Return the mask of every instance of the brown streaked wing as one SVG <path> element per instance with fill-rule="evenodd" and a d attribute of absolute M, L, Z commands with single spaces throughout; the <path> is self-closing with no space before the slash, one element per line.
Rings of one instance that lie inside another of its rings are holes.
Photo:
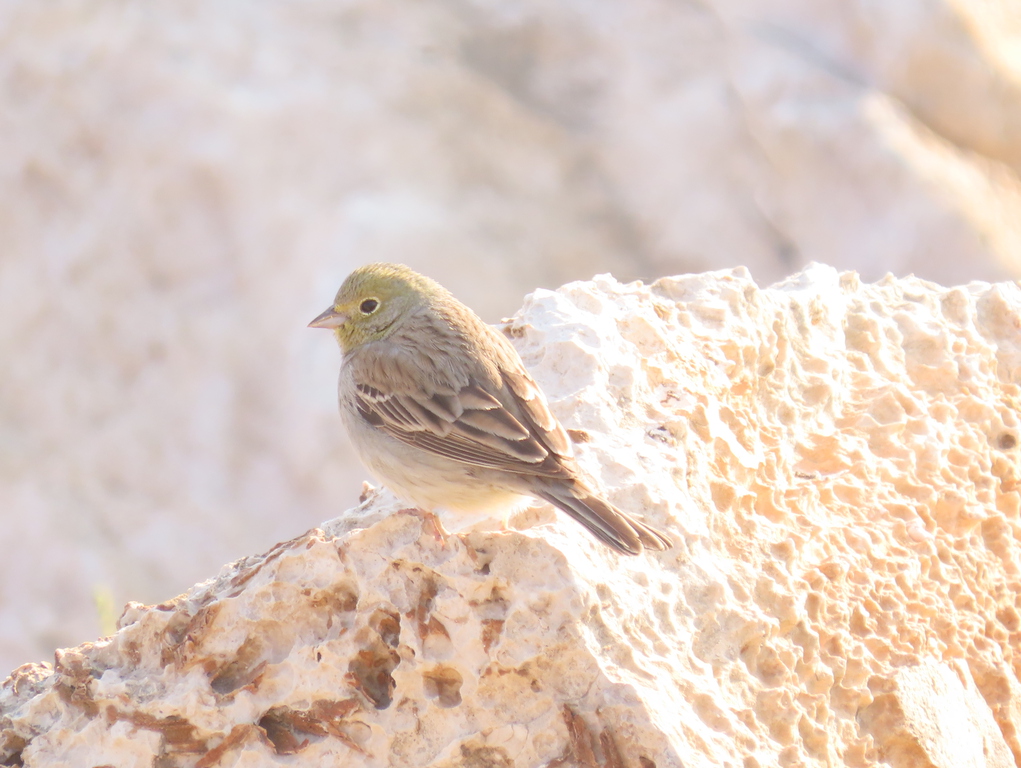
<path fill-rule="evenodd" d="M 560 477 L 566 474 L 557 461 L 549 461 L 549 452 L 518 423 L 516 433 L 522 435 L 517 439 L 509 439 L 493 432 L 478 428 L 469 423 L 470 418 L 479 412 L 466 410 L 460 419 L 436 427 L 430 420 L 418 422 L 414 427 L 408 426 L 406 418 L 394 419 L 391 414 L 408 414 L 407 397 L 393 396 L 374 403 L 358 395 L 358 411 L 367 422 L 405 443 L 464 463 L 522 474 L 536 474 L 548 477 Z M 512 417 L 507 413 L 508 424 Z"/>
<path fill-rule="evenodd" d="M 504 371 L 503 375 L 506 385 L 515 396 L 522 409 L 524 417 L 538 438 L 550 452 L 565 457 L 572 456 L 571 444 L 565 431 L 550 410 L 538 386 L 527 372 L 522 369 L 518 371 Z"/>
<path fill-rule="evenodd" d="M 539 443 L 531 439 L 525 440 L 496 448 L 480 443 L 465 436 L 454 432 L 442 438 L 430 433 L 421 432 L 408 435 L 406 439 L 399 435 L 394 435 L 410 444 L 473 465 L 497 469 L 520 474 L 538 474 L 544 476 L 557 477 L 561 474 L 555 465 L 547 466 L 548 453 Z"/>
<path fill-rule="evenodd" d="M 465 410 L 457 422 L 461 426 L 469 427 L 480 432 L 489 433 L 508 441 L 519 441 L 531 438 L 529 431 L 503 407 L 498 409 L 486 410 L 477 410 L 471 409 Z"/>
<path fill-rule="evenodd" d="M 535 386 L 525 374 L 515 384 L 527 392 L 531 399 L 524 400 L 503 380 L 489 381 L 483 372 L 479 378 L 462 377 L 456 381 L 450 376 L 445 384 L 439 384 L 434 377 L 413 374 L 420 360 L 393 355 L 386 358 L 375 358 L 369 366 L 355 364 L 352 370 L 358 411 L 367 422 L 407 444 L 465 463 L 520 474 L 535 474 L 546 477 L 570 477 L 571 473 L 550 450 L 550 445 L 558 445 L 557 430 L 540 430 L 533 424 L 536 420 L 559 427 Z M 430 392 L 418 384 L 422 379 L 431 380 L 435 391 Z M 407 382 L 405 391 L 392 392 L 395 382 Z M 510 408 L 504 407 L 500 397 L 512 404 Z M 569 455 L 558 448 L 557 453 Z"/>

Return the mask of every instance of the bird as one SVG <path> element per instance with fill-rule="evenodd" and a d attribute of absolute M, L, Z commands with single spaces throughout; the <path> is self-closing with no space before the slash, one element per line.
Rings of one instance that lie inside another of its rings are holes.
<path fill-rule="evenodd" d="M 356 268 L 343 282 L 332 305 L 309 323 L 310 328 L 332 329 L 343 354 L 338 386 L 341 417 L 358 455 L 372 475 L 398 497 L 424 511 L 475 512 L 505 508 L 531 496 L 550 503 L 584 526 L 598 541 L 622 554 L 637 555 L 645 550 L 664 551 L 673 545 L 666 535 L 626 514 L 600 496 L 575 460 L 570 439 L 511 343 L 437 282 L 401 264 L 375 263 Z"/>

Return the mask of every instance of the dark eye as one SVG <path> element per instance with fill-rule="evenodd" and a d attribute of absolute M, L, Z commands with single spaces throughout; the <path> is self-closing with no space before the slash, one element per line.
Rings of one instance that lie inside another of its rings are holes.
<path fill-rule="evenodd" d="M 366 315 L 372 314 L 378 307 L 380 303 L 375 299 L 371 298 L 365 300 L 361 303 L 359 308 L 362 313 Z"/>

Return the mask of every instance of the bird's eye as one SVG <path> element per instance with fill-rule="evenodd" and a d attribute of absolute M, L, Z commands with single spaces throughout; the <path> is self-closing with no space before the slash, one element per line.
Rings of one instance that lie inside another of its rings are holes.
<path fill-rule="evenodd" d="M 378 308 L 379 304 L 378 299 L 370 298 L 365 300 L 361 303 L 359 308 L 362 313 L 366 315 L 372 314 Z"/>

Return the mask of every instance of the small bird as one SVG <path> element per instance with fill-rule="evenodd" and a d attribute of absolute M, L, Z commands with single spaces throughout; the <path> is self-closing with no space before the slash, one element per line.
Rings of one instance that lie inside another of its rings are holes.
<path fill-rule="evenodd" d="M 603 543 L 629 556 L 673 546 L 668 537 L 631 517 L 596 495 L 573 458 L 569 438 L 510 342 L 436 282 L 400 264 L 377 263 L 358 268 L 343 282 L 332 306 L 313 320 L 308 327 L 333 329 L 343 353 L 338 389 L 342 418 L 356 450 L 372 474 L 398 496 L 420 508 L 468 512 L 506 508 L 527 495 L 547 501 L 573 517 Z"/>

